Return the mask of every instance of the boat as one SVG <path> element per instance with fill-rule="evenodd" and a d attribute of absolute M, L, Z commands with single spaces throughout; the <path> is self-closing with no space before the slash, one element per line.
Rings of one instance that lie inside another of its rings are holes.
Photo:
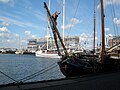
<path fill-rule="evenodd" d="M 47 45 L 45 44 L 41 46 L 39 46 L 39 48 L 36 52 L 35 50 L 35 55 L 36 57 L 49 58 L 60 58 L 62 56 L 59 56 L 57 50 L 51 47 L 48 48 L 49 44 L 48 46 L 48 39 L 47 41 Z"/>
<path fill-rule="evenodd" d="M 35 56 L 37 57 L 48 58 L 61 58 L 58 54 L 57 50 L 55 49 L 43 49 L 44 45 L 43 46 L 38 48 L 41 48 L 35 52 Z"/>
<path fill-rule="evenodd" d="M 47 42 L 47 47 L 46 49 L 46 44 L 42 45 L 44 46 L 39 47 L 39 48 L 36 52 L 35 50 L 35 55 L 36 57 L 49 58 L 61 58 L 61 56 L 59 56 L 57 50 L 52 48 L 48 48 L 48 40 Z"/>
<path fill-rule="evenodd" d="M 2 49 L 1 48 L 0 53 L 5 54 L 6 54 L 6 50 L 4 49 Z"/>
<path fill-rule="evenodd" d="M 59 56 L 57 50 L 52 49 L 50 50 L 51 49 L 44 50 L 40 48 L 40 49 L 35 52 L 35 56 L 39 57 L 48 58 L 61 58 L 61 56 Z"/>
<path fill-rule="evenodd" d="M 61 56 L 58 55 L 58 53 L 56 49 L 53 49 L 53 48 L 48 48 L 48 44 L 47 44 L 47 48 L 46 48 L 46 44 L 43 45 L 43 46 L 39 47 L 39 49 L 37 51 L 35 51 L 35 55 L 36 57 L 42 57 L 42 58 L 61 58 Z M 47 42 L 48 43 L 48 42 Z"/>
<path fill-rule="evenodd" d="M 37 57 L 50 58 L 61 58 L 61 56 L 59 56 L 56 52 L 52 51 L 50 52 L 49 50 L 49 52 L 45 50 L 39 50 L 35 52 L 35 54 Z"/>
<path fill-rule="evenodd" d="M 59 32 L 58 31 L 57 26 L 56 28 L 56 24 L 50 13 L 50 12 L 45 2 L 44 5 L 45 9 L 46 7 L 47 14 L 50 21 L 50 23 L 53 33 L 55 42 L 59 55 L 61 55 L 57 41 L 57 37 L 58 37 L 63 48 L 64 52 L 65 55 L 62 55 L 61 61 L 59 62 L 58 63 L 60 67 L 60 69 L 65 76 L 70 76 L 68 75 L 72 76 L 71 75 L 73 76 L 73 74 L 76 75 L 78 74 L 78 70 L 83 71 L 82 69 L 86 67 L 87 68 L 89 68 L 88 62 L 86 62 L 86 58 L 83 58 L 87 56 L 82 55 L 84 54 L 78 53 L 70 54 L 68 53 L 66 48 L 61 37 Z M 78 55 L 79 56 L 78 58 L 74 55 Z M 68 65 L 70 67 L 68 70 Z M 79 60 L 79 58 L 80 57 L 81 60 Z M 73 60 L 74 59 L 76 60 Z M 78 62 L 79 61 L 79 64 Z M 85 65 L 82 65 L 83 64 Z"/>
<path fill-rule="evenodd" d="M 23 54 L 25 52 L 21 50 L 18 50 L 14 53 L 17 54 Z"/>
<path fill-rule="evenodd" d="M 59 54 L 61 54 L 59 48 L 57 40 L 58 37 L 59 39 L 61 44 L 64 50 L 64 55 L 62 55 L 61 61 L 58 62 L 58 64 L 62 73 L 67 77 L 71 77 L 76 76 L 87 74 L 93 73 L 97 73 L 109 71 L 114 70 L 119 70 L 120 68 L 120 59 L 111 58 L 109 54 L 105 51 L 105 42 L 104 38 L 105 40 L 104 29 L 104 14 L 103 9 L 104 11 L 103 4 L 103 0 L 99 1 L 101 2 L 101 19 L 102 25 L 101 23 L 102 29 L 101 27 L 102 31 L 102 44 L 101 51 L 99 55 L 92 54 L 88 54 L 87 56 L 87 54 L 75 53 L 68 53 L 66 48 L 61 37 L 59 32 L 56 26 L 56 21 L 52 17 L 50 11 L 47 6 L 45 2 L 44 5 L 44 6 L 46 10 L 47 14 L 50 24 L 54 37 L 55 43 Z M 95 51 L 94 52 L 95 54 Z"/>
<path fill-rule="evenodd" d="M 48 39 L 49 37 L 48 32 L 47 33 L 47 44 L 46 45 L 47 49 L 46 50 L 42 50 L 42 47 L 39 47 L 39 51 L 38 49 L 35 53 L 35 56 L 39 57 L 48 58 L 61 58 L 61 56 L 59 56 L 57 50 L 55 49 L 47 48 L 49 47 L 48 42 L 49 44 Z M 48 21 L 48 30 L 46 30 L 49 31 L 50 29 L 50 25 Z M 50 8 L 50 0 L 49 1 L 49 10 Z M 43 46 L 44 48 L 44 45 Z"/>
<path fill-rule="evenodd" d="M 56 32 L 53 32 L 55 41 L 58 42 L 56 40 L 56 36 L 57 34 L 59 38 L 64 49 L 64 54 L 66 55 L 63 55 L 60 62 L 58 62 L 60 69 L 64 75 L 69 76 L 73 76 L 82 75 L 84 72 L 85 74 L 88 73 L 97 72 L 103 70 L 105 70 L 107 66 L 107 71 L 109 67 L 110 70 L 112 66 L 113 69 L 115 65 L 115 69 L 118 64 L 117 70 L 120 69 L 120 63 L 118 59 L 113 59 L 109 57 L 104 57 L 108 55 L 106 55 L 105 54 L 103 58 L 98 58 L 97 56 L 89 54 L 90 55 L 82 54 L 80 53 L 82 52 L 78 52 L 70 54 L 67 51 L 61 38 L 60 37 L 59 33 L 54 22 L 54 19 L 52 18 L 50 13 L 47 7 L 46 3 L 44 3 L 46 10 L 50 19 L 51 25 L 52 30 Z M 93 86 L 97 85 L 95 83 L 99 84 L 99 87 L 105 89 L 105 87 L 100 87 L 102 86 L 100 85 L 105 86 L 104 84 L 109 81 L 111 81 L 111 83 L 108 85 L 113 85 L 118 86 L 114 88 L 116 89 L 118 87 L 119 84 L 119 77 L 118 79 L 119 73 L 113 74 L 113 73 L 111 74 L 100 76 L 80 78 L 80 77 L 69 79 L 52 80 L 48 81 L 34 82 L 27 82 L 25 83 L 21 81 L 19 83 L 19 80 L 17 81 L 14 79 L 10 77 L 2 72 L 0 72 L 15 82 L 5 85 L 1 85 L 0 88 L 4 90 L 15 89 L 21 89 L 19 90 L 26 89 L 44 89 L 42 88 L 48 89 L 46 88 L 51 89 L 51 87 L 54 89 L 57 88 L 61 87 L 62 89 L 65 85 L 67 86 L 63 89 L 68 89 L 69 86 L 71 89 L 73 85 L 75 85 L 75 89 L 81 86 L 78 85 L 82 84 L 83 88 L 85 88 L 86 90 L 87 84 L 89 88 L 91 84 L 93 89 L 97 88 Z M 26 77 L 30 77 L 31 80 L 31 76 L 34 77 L 36 76 L 36 73 Z M 102 83 L 103 82 L 99 83 L 99 81 L 101 79 L 102 79 L 106 82 Z M 59 53 L 57 54 L 61 55 L 58 46 L 57 48 Z M 115 81 L 115 84 L 112 83 L 112 79 L 113 80 Z M 113 76 L 117 75 L 117 78 L 113 77 Z M 26 79 L 30 80 L 27 78 L 23 78 L 23 80 Z M 47 71 L 52 68 L 49 67 Z M 81 80 L 83 81 L 87 81 L 85 82 L 81 82 Z M 114 87 L 113 86 L 111 86 L 110 89 Z M 83 86 L 83 83 L 87 83 L 85 84 Z M 56 83 L 58 83 L 57 85 L 56 87 Z M 104 78 L 109 77 L 106 79 Z M 55 85 L 54 86 L 50 86 L 53 85 Z M 57 47 L 57 42 L 56 44 Z M 101 77 L 103 78 L 98 78 Z M 93 80 L 94 77 L 94 82 Z M 107 86 L 106 89 L 108 88 Z M 100 55 L 102 55 L 101 53 Z M 43 74 L 42 72 L 41 74 Z M 92 77 L 92 81 L 91 79 Z M 56 82 L 53 82 L 54 81 Z M 89 81 L 91 82 L 88 82 Z M 92 82 L 94 83 L 91 83 Z M 71 84 L 71 87 L 70 86 Z"/>

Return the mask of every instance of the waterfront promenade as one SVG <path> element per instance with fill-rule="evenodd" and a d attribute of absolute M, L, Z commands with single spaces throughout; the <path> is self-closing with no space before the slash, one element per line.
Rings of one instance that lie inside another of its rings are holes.
<path fill-rule="evenodd" d="M 120 70 L 119 72 L 115 72 L 102 74 L 98 75 L 94 75 L 79 77 L 68 79 L 58 80 L 45 82 L 41 82 L 29 84 L 22 85 L 18 86 L 21 88 L 19 88 L 16 86 L 10 86 L 4 87 L 0 87 L 0 90 L 120 90 Z"/>

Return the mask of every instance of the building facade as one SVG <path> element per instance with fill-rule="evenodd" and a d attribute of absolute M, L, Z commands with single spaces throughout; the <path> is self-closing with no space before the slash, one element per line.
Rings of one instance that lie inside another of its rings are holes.
<path fill-rule="evenodd" d="M 79 36 L 68 36 L 70 37 L 65 37 L 64 41 L 65 39 L 65 45 L 68 46 L 75 46 L 75 47 L 79 45 Z"/>
<path fill-rule="evenodd" d="M 27 50 L 30 52 L 36 52 L 34 51 L 38 50 L 38 48 L 42 46 L 42 45 L 46 43 L 46 39 L 44 38 L 41 38 L 37 39 L 29 39 L 27 45 Z"/>
<path fill-rule="evenodd" d="M 41 48 L 41 49 L 44 49 L 44 50 L 47 49 L 47 45 L 48 45 L 48 48 L 54 48 L 55 47 L 54 38 L 50 37 L 48 38 L 48 41 L 47 38 L 29 39 L 27 44 L 27 49 L 28 51 L 33 52 L 36 51 Z M 71 47 L 77 47 L 79 45 L 79 36 L 70 36 L 70 37 L 65 37 L 64 41 L 65 40 L 64 43 L 65 43 L 65 46 L 69 47 L 70 45 Z M 60 42 L 58 41 L 59 46 L 60 45 L 61 48 Z M 48 43 L 48 44 L 47 44 Z"/>
<path fill-rule="evenodd" d="M 120 43 L 120 36 L 115 36 L 117 37 L 113 37 L 113 38 L 108 40 L 108 46 L 111 47 L 119 43 Z"/>

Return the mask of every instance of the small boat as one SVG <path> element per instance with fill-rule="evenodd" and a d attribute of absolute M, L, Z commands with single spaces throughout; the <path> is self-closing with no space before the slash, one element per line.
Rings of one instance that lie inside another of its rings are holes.
<path fill-rule="evenodd" d="M 59 56 L 57 52 L 44 50 L 39 50 L 35 52 L 35 56 L 39 57 L 50 58 L 61 58 L 61 56 Z"/>
<path fill-rule="evenodd" d="M 49 39 L 49 34 L 48 34 L 50 29 L 50 26 L 49 25 L 50 25 L 48 21 L 48 28 L 47 28 L 48 30 L 47 30 L 47 43 L 45 44 L 42 47 L 39 47 L 39 50 L 36 51 L 35 53 L 35 56 L 37 56 L 37 57 L 43 57 L 43 58 L 61 58 L 61 56 L 58 55 L 58 53 L 56 49 L 53 49 L 53 47 L 49 48 L 49 40 L 48 40 Z M 50 9 L 50 1 L 49 1 L 49 9 Z M 46 45 L 46 49 L 42 49 Z M 52 48 L 52 49 L 51 49 Z"/>
<path fill-rule="evenodd" d="M 5 49 L 1 49 L 0 53 L 5 54 L 6 54 L 6 50 Z"/>
<path fill-rule="evenodd" d="M 22 54 L 25 53 L 21 50 L 18 50 L 14 53 L 17 54 Z"/>

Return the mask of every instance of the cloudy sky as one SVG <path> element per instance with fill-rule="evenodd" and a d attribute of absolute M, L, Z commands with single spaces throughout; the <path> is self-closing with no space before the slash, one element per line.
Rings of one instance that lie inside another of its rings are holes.
<path fill-rule="evenodd" d="M 48 0 L 0 0 L 0 48 L 3 47 L 18 47 L 19 44 L 18 44 L 20 41 L 21 45 L 26 46 L 27 42 L 27 39 L 43 37 L 45 37 L 47 33 L 47 18 L 43 3 L 44 2 L 46 2 L 48 5 Z M 91 46 L 92 45 L 93 35 L 93 20 L 94 4 L 94 0 L 66 0 L 65 28 L 65 36 L 80 36 L 81 38 L 81 45 L 87 44 L 87 46 Z M 105 25 L 106 37 L 118 35 L 120 35 L 120 0 L 104 0 L 105 16 Z M 50 10 L 51 8 L 51 13 L 55 13 L 53 12 L 57 11 L 61 12 L 61 13 L 57 20 L 57 26 L 62 36 L 62 5 L 63 0 L 51 0 L 51 5 Z M 96 20 L 96 32 L 97 36 L 96 37 L 97 43 L 100 43 L 101 34 L 100 17 L 100 2 L 99 0 L 95 0 Z"/>

